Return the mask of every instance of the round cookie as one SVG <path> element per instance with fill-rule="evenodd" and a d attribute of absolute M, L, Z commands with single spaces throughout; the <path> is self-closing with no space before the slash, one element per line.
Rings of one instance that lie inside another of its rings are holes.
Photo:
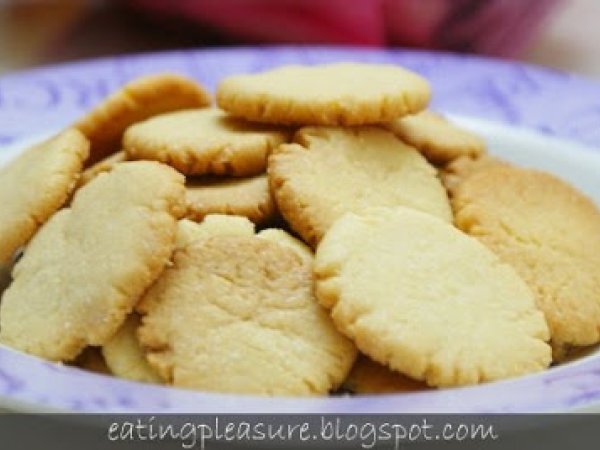
<path fill-rule="evenodd" d="M 101 102 L 74 124 L 91 142 L 90 164 L 98 162 L 121 148 L 121 140 L 124 132 L 130 125 L 144 120 L 155 115 L 177 110 L 209 106 L 212 100 L 210 95 L 203 87 L 193 80 L 176 74 L 164 73 L 140 77 L 128 83 Z"/>
<path fill-rule="evenodd" d="M 315 263 L 316 293 L 320 303 L 330 310 L 336 327 L 353 340 L 359 350 L 381 364 L 431 386 L 451 386 L 471 384 L 513 377 L 543 370 L 551 363 L 551 349 L 545 342 L 550 336 L 542 312 L 535 305 L 533 295 L 525 283 L 508 264 L 503 264 L 496 255 L 479 242 L 435 217 L 409 208 L 398 207 L 365 210 L 360 214 L 349 213 L 339 220 L 324 237 L 317 250 Z"/>
<path fill-rule="evenodd" d="M 125 153 L 123 151 L 119 151 L 105 158 L 90 166 L 82 172 L 81 176 L 78 181 L 77 188 L 83 187 L 84 185 L 88 183 L 97 176 L 102 173 L 111 171 L 115 166 L 117 164 L 123 162 L 127 160 Z"/>
<path fill-rule="evenodd" d="M 444 186 L 447 190 L 450 197 L 453 197 L 456 191 L 462 182 L 472 175 L 486 169 L 499 166 L 506 167 L 512 166 L 508 162 L 492 156 L 485 154 L 477 158 L 464 157 L 460 157 L 448 164 L 440 170 L 440 177 Z"/>
<path fill-rule="evenodd" d="M 64 209 L 54 215 L 33 238 L 26 251 L 13 270 L 14 281 L 4 293 L 0 307 L 0 342 L 17 349 L 51 360 L 72 360 L 88 345 L 99 346 L 108 341 L 119 328 L 142 294 L 155 280 L 169 261 L 176 242 L 177 220 L 184 211 L 184 178 L 173 169 L 155 162 L 121 163 L 109 173 L 102 174 L 76 193 L 70 208 Z"/>
<path fill-rule="evenodd" d="M 402 143 L 390 132 L 374 127 L 352 128 L 353 129 L 307 127 L 298 131 L 295 137 L 296 144 L 283 145 L 270 156 L 268 170 L 271 188 L 280 212 L 293 229 L 308 243 L 314 247 L 332 224 L 345 213 L 373 206 L 408 206 L 433 214 L 448 222 L 452 220 L 451 210 L 447 196 L 435 170 L 418 151 Z"/>
<path fill-rule="evenodd" d="M 455 222 L 458 227 L 478 239 L 497 254 L 502 260 L 512 265 L 534 292 L 538 306 L 544 313 L 550 328 L 555 355 L 560 356 L 565 345 L 583 346 L 600 342 L 600 212 L 594 203 L 571 186 L 552 175 L 542 172 L 511 167 L 493 167 L 468 177 L 458 187 L 453 202 L 456 214 Z"/>
<path fill-rule="evenodd" d="M 146 159 L 160 161 L 170 165 L 186 175 L 200 175 L 209 174 L 243 176 L 255 175 L 264 172 L 268 155 L 271 149 L 288 140 L 289 132 L 283 128 L 251 123 L 231 117 L 217 108 L 203 108 L 186 110 L 157 116 L 132 126 L 126 132 L 123 139 L 123 147 L 130 159 Z"/>
<path fill-rule="evenodd" d="M 272 395 L 306 395 L 325 394 L 339 385 L 346 378 L 355 358 L 355 347 L 335 329 L 328 315 L 313 296 L 312 267 L 289 245 L 254 236 L 216 236 L 206 240 L 197 241 L 175 253 L 174 264 L 147 293 L 138 308 L 145 316 L 138 334 L 151 364 L 167 382 L 176 386 L 221 392 Z"/>
<path fill-rule="evenodd" d="M 42 224 L 46 222 L 54 212 L 64 204 L 75 186 L 89 152 L 89 143 L 79 131 L 71 129 L 63 132 L 58 135 L 27 150 L 0 170 L 0 264 L 9 262 L 14 252 L 20 247 L 28 242 Z"/>
<path fill-rule="evenodd" d="M 440 114 L 426 110 L 413 115 L 397 118 L 385 126 L 404 142 L 418 149 L 433 165 L 443 165 L 457 158 L 464 156 L 475 158 L 483 154 L 486 148 L 485 142 L 478 136 L 453 124 Z"/>
<path fill-rule="evenodd" d="M 139 343 L 136 333 L 140 325 L 140 320 L 138 314 L 131 314 L 117 332 L 110 340 L 106 342 L 102 348 L 102 354 L 107 366 L 112 374 L 118 377 L 135 381 L 158 384 L 162 382 L 161 378 L 155 372 L 148 363 Z"/>
<path fill-rule="evenodd" d="M 267 175 L 264 174 L 249 178 L 218 178 L 214 177 L 188 178 L 186 183 L 187 217 L 198 222 L 208 214 L 223 214 L 244 216 L 257 224 L 263 224 L 272 221 L 277 215 L 277 210 L 270 191 Z"/>
<path fill-rule="evenodd" d="M 430 98 L 430 88 L 428 82 L 417 74 L 397 66 L 390 65 L 355 63 L 336 63 L 316 66 L 285 66 L 261 73 L 231 76 L 220 82 L 217 92 L 217 102 L 220 107 L 235 116 L 258 122 L 293 125 L 362 125 L 386 123 L 401 116 L 418 112 L 426 107 Z"/>
<path fill-rule="evenodd" d="M 363 355 L 360 355 L 354 365 L 347 379 L 343 384 L 343 388 L 355 394 L 385 394 L 420 391 L 430 389 L 426 384 L 407 377 L 399 373 L 395 372 Z"/>

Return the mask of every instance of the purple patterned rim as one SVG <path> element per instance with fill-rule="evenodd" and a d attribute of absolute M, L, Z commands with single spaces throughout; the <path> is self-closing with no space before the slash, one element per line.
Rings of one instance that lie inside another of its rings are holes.
<path fill-rule="evenodd" d="M 175 71 L 193 76 L 212 89 L 218 80 L 231 73 L 250 72 L 288 63 L 316 63 L 340 60 L 350 60 L 401 64 L 426 76 L 434 85 L 433 107 L 451 113 L 473 116 L 522 127 L 600 148 L 600 84 L 570 74 L 514 63 L 476 57 L 430 52 L 365 50 L 344 48 L 279 47 L 224 49 L 163 53 L 110 58 L 45 68 L 0 77 L 0 145 L 6 145 L 40 132 L 64 126 L 123 83 L 141 74 L 163 71 Z M 303 399 L 281 398 L 276 399 L 204 393 L 134 383 L 47 362 L 0 347 L 0 407 L 22 407 L 97 412 L 232 412 L 294 412 L 298 413 L 407 412 L 546 412 L 600 406 L 600 355 L 539 374 L 482 386 L 394 395 Z"/>

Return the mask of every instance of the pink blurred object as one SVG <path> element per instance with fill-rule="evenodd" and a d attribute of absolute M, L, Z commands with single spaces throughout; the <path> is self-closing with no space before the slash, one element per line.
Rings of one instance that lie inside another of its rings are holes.
<path fill-rule="evenodd" d="M 233 37 L 251 42 L 292 43 L 314 44 L 319 43 L 380 46 L 394 45 L 476 52 L 504 56 L 513 56 L 519 53 L 534 35 L 541 23 L 561 0 L 170 0 L 125 0 L 130 4 L 144 9 L 162 17 L 178 17 L 219 30 Z"/>

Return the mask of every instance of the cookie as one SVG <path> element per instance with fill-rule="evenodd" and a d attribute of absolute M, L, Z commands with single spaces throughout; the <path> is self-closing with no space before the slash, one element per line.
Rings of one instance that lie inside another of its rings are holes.
<path fill-rule="evenodd" d="M 450 197 L 454 196 L 455 193 L 461 183 L 473 174 L 497 166 L 508 167 L 512 166 L 508 162 L 489 155 L 482 155 L 478 158 L 462 157 L 458 158 L 445 166 L 440 171 L 440 177 L 443 184 L 446 188 Z"/>
<path fill-rule="evenodd" d="M 116 152 L 121 149 L 121 140 L 124 132 L 130 125 L 144 120 L 155 115 L 178 110 L 208 106 L 211 102 L 211 95 L 200 85 L 191 79 L 175 74 L 165 73 L 140 77 L 130 82 L 104 100 L 76 122 L 74 126 L 82 132 L 91 142 L 90 164 L 95 163 Z"/>
<path fill-rule="evenodd" d="M 277 215 L 277 210 L 270 191 L 267 175 L 263 174 L 249 178 L 220 178 L 214 177 L 188 178 L 186 184 L 186 196 L 188 208 L 187 217 L 196 221 L 201 221 L 207 214 L 221 214 L 245 216 L 256 224 L 263 224 L 273 221 Z"/>
<path fill-rule="evenodd" d="M 162 381 L 155 371 L 150 367 L 140 346 L 136 333 L 140 323 L 139 315 L 131 314 L 117 332 L 110 340 L 106 342 L 102 348 L 102 353 L 107 366 L 112 374 L 118 377 L 135 381 L 158 384 Z"/>
<path fill-rule="evenodd" d="M 175 253 L 174 264 L 147 293 L 138 307 L 144 315 L 139 337 L 150 363 L 167 382 L 176 386 L 219 392 L 270 395 L 309 395 L 324 394 L 338 386 L 346 377 L 356 356 L 354 346 L 335 329 L 326 311 L 319 306 L 313 294 L 312 269 L 293 247 L 262 237 L 229 235 L 197 241 Z"/>
<path fill-rule="evenodd" d="M 454 198 L 453 204 L 456 214 L 456 225 L 467 233 L 477 238 L 506 262 L 511 264 L 534 292 L 538 307 L 544 312 L 551 331 L 553 349 L 559 355 L 563 345 L 585 346 L 600 342 L 600 212 L 593 202 L 568 184 L 547 173 L 513 167 L 493 167 L 472 175 L 460 184 Z"/>
<path fill-rule="evenodd" d="M 70 129 L 48 140 L 28 149 L 14 160 L 0 169 L 0 263 L 8 263 L 16 250 L 25 244 L 48 219 L 57 210 L 65 203 L 80 176 L 84 162 L 88 156 L 89 144 L 85 137 L 76 130 Z"/>
<path fill-rule="evenodd" d="M 418 114 L 397 118 L 385 126 L 404 142 L 418 149 L 431 163 L 439 166 L 444 165 L 462 156 L 475 158 L 483 154 L 486 149 L 485 141 L 477 135 L 455 125 L 439 114 L 431 111 L 423 111 Z"/>
<path fill-rule="evenodd" d="M 86 347 L 80 354 L 73 363 L 77 367 L 93 372 L 106 375 L 110 375 L 112 374 L 105 361 L 101 351 L 98 347 Z"/>
<path fill-rule="evenodd" d="M 395 372 L 363 355 L 360 355 L 354 365 L 347 379 L 343 385 L 344 389 L 355 394 L 383 394 L 421 391 L 429 389 L 427 385 L 422 382 L 417 381 Z"/>
<path fill-rule="evenodd" d="M 126 156 L 123 151 L 119 151 L 103 159 L 92 165 L 83 171 L 78 181 L 77 188 L 81 187 L 88 183 L 98 175 L 101 173 L 108 172 L 114 168 L 116 164 L 126 161 Z"/>
<path fill-rule="evenodd" d="M 285 66 L 261 73 L 231 76 L 221 81 L 217 91 L 217 102 L 220 107 L 235 116 L 258 122 L 292 125 L 362 125 L 387 123 L 398 117 L 420 111 L 426 107 L 430 98 L 430 88 L 428 82 L 420 76 L 399 66 L 357 63 L 337 63 L 317 66 Z"/>
<path fill-rule="evenodd" d="M 271 149 L 288 140 L 289 132 L 279 127 L 251 123 L 231 117 L 216 108 L 203 108 L 186 110 L 157 116 L 132 126 L 125 132 L 123 146 L 129 159 L 146 159 L 160 161 L 170 165 L 186 175 L 200 175 L 209 174 L 243 176 L 249 176 L 263 173 L 266 167 L 266 160 Z"/>
<path fill-rule="evenodd" d="M 350 213 L 338 220 L 325 236 L 317 250 L 315 262 L 316 294 L 321 304 L 330 310 L 336 327 L 354 341 L 360 351 L 379 363 L 417 380 L 422 380 L 431 386 L 457 386 L 503 379 L 540 371 L 548 367 L 551 361 L 551 349 L 545 342 L 550 336 L 542 311 L 536 308 L 532 292 L 511 266 L 500 261 L 498 257 L 481 243 L 434 216 L 407 208 L 371 208 L 359 214 Z"/>
<path fill-rule="evenodd" d="M 195 241 L 207 239 L 219 235 L 232 235 L 251 236 L 255 234 L 254 224 L 244 217 L 221 215 L 216 214 L 212 215 L 207 215 L 200 224 L 187 219 L 180 220 L 178 224 L 177 241 L 177 248 L 183 248 Z"/>
<path fill-rule="evenodd" d="M 76 193 L 70 208 L 59 211 L 47 222 L 31 241 L 25 254 L 13 269 L 13 283 L 4 293 L 0 307 L 0 342 L 17 349 L 51 360 L 73 360 L 87 345 L 100 346 L 106 343 L 119 328 L 142 294 L 155 280 L 169 261 L 175 244 L 178 217 L 184 212 L 184 177 L 169 167 L 153 162 L 121 163 L 110 172 L 100 175 Z"/>
<path fill-rule="evenodd" d="M 344 213 L 374 206 L 408 206 L 433 214 L 450 223 L 452 219 L 448 198 L 435 170 L 418 151 L 402 143 L 390 132 L 374 127 L 352 128 L 353 129 L 307 127 L 298 131 L 294 139 L 296 143 L 282 146 L 270 157 L 268 170 L 271 189 L 280 212 L 293 229 L 311 246 L 315 246 L 330 226 Z"/>

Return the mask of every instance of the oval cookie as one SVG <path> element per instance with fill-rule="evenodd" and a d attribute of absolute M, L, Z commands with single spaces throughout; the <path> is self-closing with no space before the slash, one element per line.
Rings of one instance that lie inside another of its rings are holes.
<path fill-rule="evenodd" d="M 470 176 L 458 186 L 453 203 L 456 213 L 455 223 L 458 227 L 478 239 L 496 253 L 504 261 L 511 264 L 532 289 L 536 297 L 538 306 L 544 312 L 551 331 L 553 349 L 559 354 L 563 345 L 590 345 L 600 341 L 600 212 L 593 202 L 566 183 L 547 173 L 511 167 L 493 167 Z"/>
<path fill-rule="evenodd" d="M 217 236 L 197 242 L 175 252 L 174 263 L 148 292 L 138 307 L 144 315 L 139 336 L 152 365 L 167 382 L 177 386 L 220 392 L 271 395 L 307 395 L 324 394 L 336 387 L 344 380 L 355 358 L 355 347 L 335 329 L 328 315 L 313 296 L 312 268 L 295 249 L 268 239 L 251 236 Z"/>
<path fill-rule="evenodd" d="M 124 135 L 123 146 L 129 159 L 147 159 L 160 161 L 170 165 L 187 175 L 198 175 L 209 174 L 243 176 L 255 175 L 264 172 L 268 155 L 273 147 L 287 141 L 289 132 L 281 128 L 251 123 L 234 118 L 215 108 L 203 108 L 205 109 L 187 110 L 161 115 L 130 127 Z"/>
<path fill-rule="evenodd" d="M 180 75 L 165 73 L 140 77 L 128 83 L 101 102 L 74 124 L 91 142 L 90 165 L 120 150 L 122 136 L 126 129 L 131 125 L 155 115 L 178 110 L 208 106 L 211 102 L 211 96 L 204 88 L 196 82 Z"/>
<path fill-rule="evenodd" d="M 355 63 L 338 63 L 318 66 L 286 66 L 256 74 L 229 76 L 218 85 L 217 102 L 220 107 L 233 115 L 253 121 L 277 124 L 300 125 L 363 125 L 385 123 L 404 115 L 418 112 L 427 106 L 430 96 L 429 84 L 424 78 L 399 66 Z"/>
<path fill-rule="evenodd" d="M 375 206 L 408 206 L 430 213 L 450 222 L 452 217 L 448 198 L 434 168 L 414 149 L 405 145 L 389 132 L 378 128 L 370 127 L 348 129 L 307 127 L 300 130 L 295 137 L 296 144 L 282 145 L 270 158 L 268 170 L 271 188 L 280 212 L 293 229 L 310 245 L 314 247 L 333 222 L 347 212 Z"/>
<path fill-rule="evenodd" d="M 55 214 L 32 239 L 25 254 L 13 269 L 13 283 L 4 293 L 0 307 L 0 342 L 20 350 L 51 360 L 72 360 L 88 345 L 101 346 L 117 331 L 144 291 L 154 282 L 168 262 L 175 246 L 177 219 L 183 212 L 184 196 L 184 177 L 167 166 L 152 162 L 121 163 L 109 173 L 102 174 L 77 192 L 70 207 Z"/>
<path fill-rule="evenodd" d="M 404 142 L 418 149 L 433 165 L 443 165 L 457 158 L 464 156 L 475 158 L 481 155 L 485 152 L 486 145 L 482 138 L 450 122 L 440 114 L 430 111 L 423 111 L 417 114 L 403 117 L 393 120 L 386 127 Z"/>
<path fill-rule="evenodd" d="M 359 214 L 349 213 L 339 220 L 325 236 L 317 250 L 315 268 L 317 298 L 330 311 L 337 328 L 352 339 L 361 351 L 376 361 L 417 380 L 422 380 L 431 386 L 451 386 L 471 384 L 513 377 L 543 370 L 551 363 L 551 349 L 545 342 L 550 336 L 542 313 L 536 308 L 532 292 L 515 271 L 479 242 L 433 216 L 401 207 L 372 209 Z"/>
<path fill-rule="evenodd" d="M 63 205 L 72 191 L 80 175 L 85 161 L 89 153 L 89 142 L 78 130 L 67 130 L 52 138 L 29 149 L 0 170 L 0 264 L 9 262 L 14 252 L 21 246 L 27 243 L 41 225 L 45 223 L 55 211 Z"/>
<path fill-rule="evenodd" d="M 267 175 L 264 174 L 249 178 L 218 178 L 214 177 L 188 178 L 186 183 L 187 217 L 198 222 L 208 214 L 222 214 L 243 216 L 258 224 L 264 224 L 273 220 L 277 215 L 277 210 L 270 191 Z"/>

